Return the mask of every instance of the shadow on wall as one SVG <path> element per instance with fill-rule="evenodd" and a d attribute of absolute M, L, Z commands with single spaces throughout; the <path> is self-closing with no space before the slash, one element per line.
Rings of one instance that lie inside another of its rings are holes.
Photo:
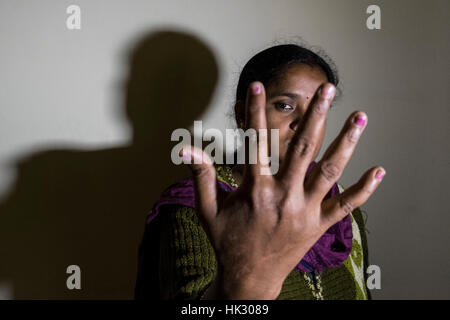
<path fill-rule="evenodd" d="M 127 118 L 133 127 L 133 140 L 131 145 L 110 149 L 91 151 L 69 150 L 48 150 L 33 154 L 17 161 L 18 178 L 0 206 L 0 283 L 11 283 L 13 299 L 132 299 L 136 280 L 138 247 L 143 235 L 146 215 L 164 188 L 190 172 L 186 167 L 173 165 L 170 159 L 170 151 L 176 142 L 170 142 L 170 135 L 175 128 L 186 128 L 199 118 L 210 102 L 218 77 L 218 67 L 212 52 L 205 44 L 191 35 L 168 31 L 161 31 L 149 35 L 140 40 L 130 54 L 130 70 L 127 84 L 125 109 Z M 73 263 L 81 268 L 81 290 L 68 290 L 66 286 L 66 268 Z"/>

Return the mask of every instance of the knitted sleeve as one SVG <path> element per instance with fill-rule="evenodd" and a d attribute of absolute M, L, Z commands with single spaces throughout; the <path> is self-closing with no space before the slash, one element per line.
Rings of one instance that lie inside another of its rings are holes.
<path fill-rule="evenodd" d="M 164 207 L 164 212 L 160 212 L 161 221 L 160 234 L 160 257 L 159 270 L 161 298 L 165 300 L 190 300 L 199 299 L 215 277 L 217 268 L 217 264 L 214 250 L 207 237 L 199 221 L 194 209 L 180 205 L 172 205 Z"/>

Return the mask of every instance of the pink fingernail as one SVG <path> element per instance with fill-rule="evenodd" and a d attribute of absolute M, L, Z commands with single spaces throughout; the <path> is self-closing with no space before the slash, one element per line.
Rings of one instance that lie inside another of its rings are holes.
<path fill-rule="evenodd" d="M 378 171 L 375 177 L 380 180 L 382 180 L 385 175 L 385 172 L 381 171 Z"/>
<path fill-rule="evenodd" d="M 358 116 L 355 120 L 355 124 L 360 125 L 358 126 L 362 126 L 366 123 L 366 119 L 364 117 L 360 116 Z"/>
<path fill-rule="evenodd" d="M 261 91 L 260 85 L 259 84 L 255 84 L 253 87 L 253 94 L 259 94 Z"/>
<path fill-rule="evenodd" d="M 179 156 L 184 159 L 189 160 L 191 158 L 189 153 L 188 152 L 184 152 L 182 148 L 179 153 Z"/>

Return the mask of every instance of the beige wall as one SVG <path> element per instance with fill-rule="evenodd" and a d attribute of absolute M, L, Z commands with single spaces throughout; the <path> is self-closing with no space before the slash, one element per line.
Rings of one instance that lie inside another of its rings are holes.
<path fill-rule="evenodd" d="M 316 1 L 248 1 L 169 1 L 163 0 L 47 1 L 0 0 L 0 295 L 4 298 L 132 298 L 137 246 L 141 237 L 145 215 L 161 189 L 185 170 L 168 165 L 169 129 L 174 125 L 191 126 L 194 120 L 204 120 L 204 126 L 223 129 L 232 125 L 226 120 L 232 104 L 238 72 L 249 57 L 275 40 L 285 41 L 300 36 L 310 44 L 322 46 L 336 62 L 341 75 L 343 95 L 336 107 L 329 115 L 325 145 L 329 144 L 353 110 L 360 109 L 368 114 L 369 124 L 341 180 L 345 186 L 352 184 L 369 167 L 381 164 L 388 172 L 381 186 L 363 208 L 368 214 L 370 262 L 381 267 L 383 288 L 371 291 L 375 298 L 450 298 L 449 217 L 447 184 L 450 170 L 449 151 L 449 1 Z M 130 79 L 138 79 L 139 83 L 160 85 L 159 74 L 150 79 L 139 67 L 148 65 L 161 71 L 161 62 L 179 57 L 200 70 L 192 79 L 175 78 L 165 89 L 174 94 L 151 96 L 142 91 L 129 91 Z M 83 288 L 78 293 L 65 289 L 65 268 L 70 264 L 79 264 L 82 270 Z M 381 9 L 382 29 L 374 32 L 366 28 L 366 7 L 376 3 Z M 81 30 L 68 30 L 65 24 L 67 7 L 72 4 L 81 6 Z M 206 84 L 197 101 L 187 100 L 182 88 L 203 79 Z M 136 42 L 149 60 L 139 58 L 134 70 L 128 58 L 136 53 Z M 157 37 L 166 31 L 176 33 L 171 43 Z M 201 52 L 203 61 L 195 58 Z"/>

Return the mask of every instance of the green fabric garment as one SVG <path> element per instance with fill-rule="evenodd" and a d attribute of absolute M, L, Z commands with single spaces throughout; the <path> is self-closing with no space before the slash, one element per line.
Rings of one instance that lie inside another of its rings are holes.
<path fill-rule="evenodd" d="M 194 209 L 178 205 L 165 207 L 158 217 L 160 234 L 159 251 L 159 276 L 160 298 L 165 299 L 199 299 L 214 278 L 216 273 L 217 263 L 214 251 L 199 221 Z M 370 298 L 369 292 L 366 287 L 366 275 L 364 271 L 368 264 L 367 242 L 364 230 L 364 223 L 361 211 L 358 207 L 352 213 L 352 223 L 354 239 L 351 253 L 348 259 L 340 267 L 324 270 L 320 276 L 324 299 L 366 299 Z M 305 278 L 303 272 L 295 269 L 289 274 L 284 283 L 278 299 L 308 300 L 314 298 Z"/>

